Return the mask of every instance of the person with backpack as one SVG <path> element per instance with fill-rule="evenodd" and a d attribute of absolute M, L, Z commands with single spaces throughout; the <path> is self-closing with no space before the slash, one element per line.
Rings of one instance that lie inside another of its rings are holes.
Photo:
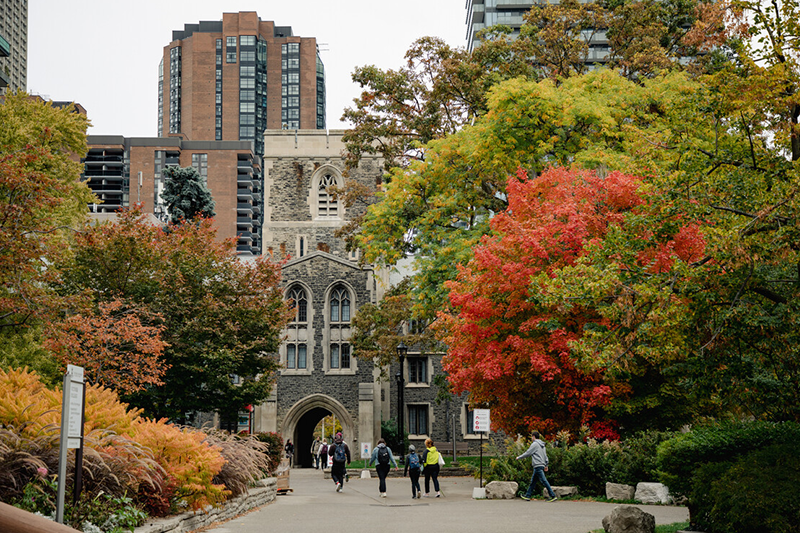
<path fill-rule="evenodd" d="M 424 497 L 428 497 L 430 493 L 430 480 L 433 479 L 434 486 L 437 498 L 441 496 L 438 478 L 440 467 L 439 459 L 440 455 L 433 443 L 432 439 L 428 438 L 425 442 L 426 449 L 423 453 L 422 457 L 423 471 L 425 479 L 425 490 Z"/>
<path fill-rule="evenodd" d="M 382 498 L 386 498 L 386 478 L 390 469 L 390 464 L 394 465 L 396 471 L 398 468 L 396 462 L 391 450 L 387 447 L 383 438 L 380 438 L 372 453 L 368 466 L 375 464 L 379 479 L 379 491 Z"/>
<path fill-rule="evenodd" d="M 312 456 L 312 461 L 315 465 L 315 469 L 319 469 L 320 465 L 320 461 L 319 450 L 321 446 L 320 438 L 316 437 L 315 438 L 310 448 L 310 452 Z"/>
<path fill-rule="evenodd" d="M 351 462 L 351 454 L 348 446 L 344 440 L 341 432 L 337 432 L 333 443 L 328 450 L 328 454 L 332 456 L 332 461 L 331 476 L 336 486 L 336 491 L 340 493 L 343 491 L 343 486 L 345 474 L 345 466 Z"/>
<path fill-rule="evenodd" d="M 414 445 L 409 445 L 409 453 L 406 457 L 404 471 L 404 477 L 409 474 L 412 488 L 412 499 L 417 499 L 421 497 L 422 493 L 419 481 L 421 470 L 421 462 L 419 457 L 416 453 Z"/>

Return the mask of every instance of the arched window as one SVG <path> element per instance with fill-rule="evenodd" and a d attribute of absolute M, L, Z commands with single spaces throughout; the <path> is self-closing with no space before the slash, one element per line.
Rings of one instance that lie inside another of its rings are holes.
<path fill-rule="evenodd" d="M 329 365 L 330 369 L 351 369 L 351 355 L 349 342 L 350 332 L 351 302 L 349 290 L 341 286 L 337 286 L 331 291 L 329 306 L 330 312 L 329 329 L 330 336 Z"/>
<path fill-rule="evenodd" d="M 307 360 L 308 303 L 306 291 L 302 287 L 296 286 L 290 289 L 288 293 L 288 297 L 295 312 L 295 315 L 288 327 L 286 345 L 286 354 L 285 367 L 288 369 L 306 369 L 308 365 Z"/>
<path fill-rule="evenodd" d="M 317 217 L 339 217 L 339 209 L 338 202 L 328 191 L 328 187 L 337 185 L 336 177 L 332 173 L 328 172 L 320 176 L 317 193 Z"/>

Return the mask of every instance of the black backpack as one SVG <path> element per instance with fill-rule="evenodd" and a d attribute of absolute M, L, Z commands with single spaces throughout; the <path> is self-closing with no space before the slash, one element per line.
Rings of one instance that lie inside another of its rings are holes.
<path fill-rule="evenodd" d="M 335 445 L 334 450 L 333 458 L 334 462 L 341 463 L 346 462 L 346 456 L 345 445 L 343 442 Z"/>
<path fill-rule="evenodd" d="M 390 456 L 389 451 L 387 447 L 383 446 L 378 448 L 377 458 L 379 464 L 384 465 L 388 465 L 390 462 Z"/>

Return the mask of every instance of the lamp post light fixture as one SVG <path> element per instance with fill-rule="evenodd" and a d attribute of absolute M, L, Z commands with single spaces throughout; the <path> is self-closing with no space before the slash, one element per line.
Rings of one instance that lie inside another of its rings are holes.
<path fill-rule="evenodd" d="M 408 347 L 401 341 L 396 348 L 399 359 L 400 369 L 396 376 L 398 383 L 398 431 L 400 439 L 401 449 L 401 457 L 405 457 L 405 439 L 404 410 L 404 362 L 408 349 Z"/>

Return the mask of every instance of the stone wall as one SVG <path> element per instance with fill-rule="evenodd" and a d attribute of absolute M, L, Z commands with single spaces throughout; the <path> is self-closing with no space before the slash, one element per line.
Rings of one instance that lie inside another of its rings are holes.
<path fill-rule="evenodd" d="M 259 486 L 250 489 L 247 494 L 228 500 L 223 507 L 211 509 L 207 512 L 188 512 L 180 515 L 150 520 L 146 524 L 135 529 L 133 533 L 186 533 L 199 530 L 215 523 L 228 521 L 251 510 L 272 502 L 277 498 L 277 478 L 268 478 L 260 481 Z"/>

